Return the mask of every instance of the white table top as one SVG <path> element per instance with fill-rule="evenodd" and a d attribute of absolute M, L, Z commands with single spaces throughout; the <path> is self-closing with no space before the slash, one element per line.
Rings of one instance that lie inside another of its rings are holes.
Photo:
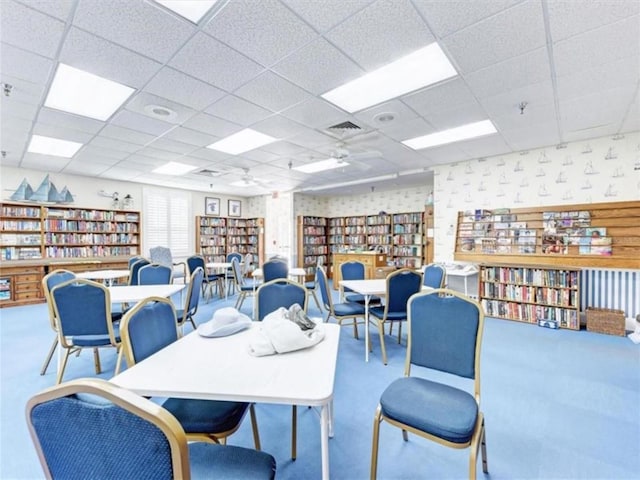
<path fill-rule="evenodd" d="M 185 288 L 187 284 L 164 284 L 160 285 L 146 285 L 124 286 L 114 286 L 108 287 L 110 294 L 112 303 L 133 303 L 152 296 L 169 297 Z"/>
<path fill-rule="evenodd" d="M 249 354 L 248 347 L 252 333 L 251 329 L 230 336 L 217 338 L 202 337 L 194 331 L 111 379 L 113 383 L 134 391 L 141 395 L 152 396 L 286 404 L 295 404 L 315 406 L 324 405 L 332 401 L 338 349 L 340 327 L 336 324 L 319 324 L 325 330 L 325 339 L 314 347 L 284 354 L 256 357 Z M 197 365 L 199 368 L 184 368 L 184 365 Z M 252 328 L 256 328 L 261 324 L 255 321 Z"/>
<path fill-rule="evenodd" d="M 229 268 L 233 265 L 232 264 L 231 262 L 209 262 L 205 264 L 206 268 L 219 269 L 224 269 Z"/>
<path fill-rule="evenodd" d="M 306 272 L 304 268 L 296 267 L 294 268 L 290 268 L 288 271 L 288 275 L 291 276 L 295 276 L 299 277 L 306 276 Z M 257 278 L 261 278 L 263 275 L 262 270 L 261 268 L 257 268 L 252 272 L 252 276 Z"/>
<path fill-rule="evenodd" d="M 109 280 L 118 278 L 129 277 L 129 270 L 124 269 L 122 270 L 102 270 L 88 271 L 77 273 L 76 276 L 78 278 L 90 279 L 101 280 Z"/>
<path fill-rule="evenodd" d="M 340 280 L 340 286 L 344 288 L 345 287 L 350 289 L 354 292 L 364 295 L 384 295 L 386 292 L 386 279 L 368 279 L 364 280 Z"/>

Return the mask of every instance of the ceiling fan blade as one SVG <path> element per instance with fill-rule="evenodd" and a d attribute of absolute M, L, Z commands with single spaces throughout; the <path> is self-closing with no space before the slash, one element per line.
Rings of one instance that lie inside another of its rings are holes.
<path fill-rule="evenodd" d="M 378 151 L 372 150 L 369 151 L 352 153 L 350 153 L 347 158 L 347 161 L 352 160 L 365 160 L 371 158 L 378 158 L 382 157 L 382 153 Z"/>

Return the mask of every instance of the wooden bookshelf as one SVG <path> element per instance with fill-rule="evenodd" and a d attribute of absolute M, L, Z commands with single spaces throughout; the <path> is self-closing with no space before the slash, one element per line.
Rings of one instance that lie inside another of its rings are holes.
<path fill-rule="evenodd" d="M 383 253 L 388 256 L 392 255 L 393 246 L 392 225 L 391 227 L 392 217 L 390 214 L 380 214 L 376 215 L 370 215 L 366 217 L 366 242 L 367 246 L 366 249 L 375 249 L 376 252 Z"/>
<path fill-rule="evenodd" d="M 479 274 L 479 298 L 487 316 L 535 324 L 540 320 L 557 322 L 558 327 L 576 330 L 580 330 L 580 269 L 571 267 L 529 266 L 517 266 L 502 264 L 481 264 Z"/>
<path fill-rule="evenodd" d="M 636 269 L 640 267 L 640 201 L 618 202 L 548 206 L 512 209 L 474 210 L 458 213 L 455 251 L 454 256 L 455 260 L 478 263 L 497 261 L 514 265 L 536 265 L 604 268 L 623 268 Z"/>
<path fill-rule="evenodd" d="M 234 218 L 211 216 L 196 216 L 196 252 L 204 257 L 206 263 L 213 262 L 224 262 L 228 253 L 239 253 L 244 256 L 248 254 L 252 255 L 254 264 L 259 264 L 263 261 L 264 241 L 264 218 Z"/>
<path fill-rule="evenodd" d="M 399 268 L 415 268 L 420 266 L 423 262 L 423 233 L 424 229 L 422 212 L 413 212 L 409 213 L 398 213 L 393 215 L 393 247 L 390 253 L 393 259 L 394 265 Z"/>
<path fill-rule="evenodd" d="M 319 261 L 323 265 L 328 265 L 329 257 L 328 231 L 327 227 L 328 219 L 324 217 L 310 216 L 297 216 L 297 265 L 306 271 L 305 281 L 313 281 L 315 274 L 315 269 Z"/>
<path fill-rule="evenodd" d="M 216 262 L 225 262 L 227 250 L 226 242 L 227 234 L 227 227 L 226 218 L 210 216 L 196 216 L 196 252 L 204 257 L 205 263 Z"/>

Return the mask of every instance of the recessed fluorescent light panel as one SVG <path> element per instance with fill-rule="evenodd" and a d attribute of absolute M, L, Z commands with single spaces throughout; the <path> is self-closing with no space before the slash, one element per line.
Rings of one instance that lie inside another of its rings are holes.
<path fill-rule="evenodd" d="M 277 139 L 268 135 L 256 131 L 251 129 L 246 129 L 212 144 L 207 147 L 208 148 L 230 154 L 237 155 L 276 141 Z"/>
<path fill-rule="evenodd" d="M 45 102 L 45 106 L 55 109 L 99 120 L 105 121 L 134 93 L 134 89 L 76 68 L 60 63 L 58 67 Z"/>
<path fill-rule="evenodd" d="M 155 173 L 169 175 L 182 175 L 190 172 L 198 168 L 198 167 L 177 162 L 168 162 L 168 163 L 153 170 L 152 172 Z"/>
<path fill-rule="evenodd" d="M 304 173 L 315 173 L 328 170 L 337 168 L 349 165 L 346 161 L 334 158 L 329 158 L 329 159 L 307 164 L 301 166 L 293 167 L 293 169 Z"/>
<path fill-rule="evenodd" d="M 168 9 L 171 10 L 190 21 L 197 24 L 202 18 L 218 0 L 155 0 L 158 4 L 162 5 Z"/>
<path fill-rule="evenodd" d="M 83 144 L 75 142 L 37 135 L 32 135 L 32 137 L 28 147 L 28 152 L 69 158 L 73 157 L 83 145 Z"/>
<path fill-rule="evenodd" d="M 422 149 L 455 142 L 496 133 L 497 131 L 490 119 L 465 125 L 423 136 L 417 137 L 403 141 L 401 142 L 414 150 Z"/>
<path fill-rule="evenodd" d="M 425 47 L 350 82 L 334 89 L 322 95 L 322 97 L 347 111 L 352 113 L 438 82 L 457 75 L 457 72 L 437 43 L 433 43 Z"/>

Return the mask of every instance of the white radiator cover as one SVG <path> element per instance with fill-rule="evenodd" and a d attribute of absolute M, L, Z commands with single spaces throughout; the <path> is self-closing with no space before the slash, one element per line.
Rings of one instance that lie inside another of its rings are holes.
<path fill-rule="evenodd" d="M 581 311 L 585 311 L 587 307 L 609 308 L 624 311 L 627 318 L 635 318 L 640 312 L 640 270 L 632 270 L 587 269 L 583 269 L 581 273 Z"/>

